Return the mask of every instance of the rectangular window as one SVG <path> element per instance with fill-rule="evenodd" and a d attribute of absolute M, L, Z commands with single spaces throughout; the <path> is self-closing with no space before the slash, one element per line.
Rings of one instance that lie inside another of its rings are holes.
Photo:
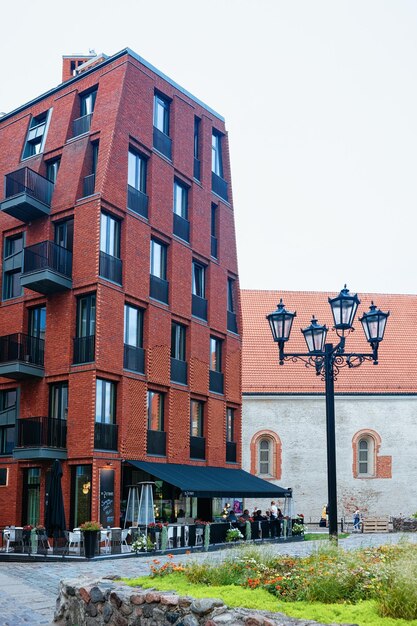
<path fill-rule="evenodd" d="M 128 157 L 128 185 L 140 192 L 146 194 L 146 180 L 147 164 L 147 160 L 136 152 L 129 150 Z"/>
<path fill-rule="evenodd" d="M 46 165 L 46 178 L 50 181 L 55 184 L 57 179 L 57 176 L 60 164 L 60 159 L 56 159 L 52 161 L 49 161 Z"/>
<path fill-rule="evenodd" d="M 49 110 L 47 112 L 32 118 L 29 127 L 22 158 L 25 159 L 38 154 L 42 153 L 46 137 L 46 130 L 49 119 Z"/>
<path fill-rule="evenodd" d="M 98 378 L 96 381 L 96 402 L 95 421 L 104 424 L 116 424 L 116 385 L 112 382 Z"/>
<path fill-rule="evenodd" d="M 68 250 L 73 251 L 74 222 L 74 218 L 69 219 L 54 223 L 54 243 Z"/>
<path fill-rule="evenodd" d="M 1 468 L 0 471 L 0 486 L 7 486 L 8 480 L 8 469 L 6 468 Z"/>
<path fill-rule="evenodd" d="M 211 236 L 213 237 L 217 237 L 217 210 L 218 208 L 216 204 L 212 203 L 211 208 Z"/>
<path fill-rule="evenodd" d="M 233 313 L 235 312 L 234 299 L 234 285 L 235 281 L 231 278 L 228 278 L 227 302 L 227 309 L 228 311 Z"/>
<path fill-rule="evenodd" d="M 154 276 L 163 280 L 166 280 L 167 272 L 167 246 L 164 244 L 154 239 L 151 239 L 151 268 L 150 273 Z"/>
<path fill-rule="evenodd" d="M 89 337 L 95 335 L 96 302 L 96 294 L 88 294 L 77 298 L 77 337 Z"/>
<path fill-rule="evenodd" d="M 92 114 L 94 110 L 97 93 L 97 88 L 93 91 L 88 92 L 90 93 L 80 95 L 80 115 L 81 117 Z"/>
<path fill-rule="evenodd" d="M 234 442 L 235 432 L 235 410 L 231 408 L 227 408 L 226 411 L 226 441 L 229 442 Z"/>
<path fill-rule="evenodd" d="M 222 149 L 222 136 L 217 132 L 213 130 L 212 137 L 212 172 L 223 179 Z"/>
<path fill-rule="evenodd" d="M 186 361 L 186 327 L 178 323 L 174 322 L 172 323 L 171 340 L 171 358 L 173 358 L 182 361 Z"/>
<path fill-rule="evenodd" d="M 164 431 L 164 395 L 159 392 L 149 390 L 147 395 L 148 403 L 147 412 L 148 410 L 148 430 L 160 431 Z"/>
<path fill-rule="evenodd" d="M 126 304 L 125 303 L 124 312 L 124 344 L 135 347 L 142 347 L 143 343 L 143 311 L 136 307 Z"/>
<path fill-rule="evenodd" d="M 44 306 L 29 309 L 29 315 L 28 334 L 32 337 L 43 340 L 45 339 L 46 325 L 46 307 Z"/>
<path fill-rule="evenodd" d="M 201 121 L 199 117 L 194 117 L 194 158 L 199 160 L 200 156 L 200 142 L 199 138 L 200 134 L 200 125 Z"/>
<path fill-rule="evenodd" d="M 15 426 L 17 415 L 17 389 L 11 389 L 9 390 L 0 391 L 0 414 L 5 421 L 1 427 L 0 425 L 0 455 L 11 455 L 14 447 L 15 447 L 15 436 L 16 430 Z"/>
<path fill-rule="evenodd" d="M 67 419 L 68 409 L 68 382 L 63 382 L 50 385 L 50 388 L 49 417 L 56 419 L 65 420 Z"/>
<path fill-rule="evenodd" d="M 191 437 L 204 437 L 204 425 L 203 421 L 204 411 L 204 405 L 202 401 L 191 400 L 190 415 L 191 418 L 190 423 L 190 433 Z"/>
<path fill-rule="evenodd" d="M 101 212 L 100 235 L 100 251 L 117 258 L 120 258 L 120 222 L 109 215 L 109 214 Z"/>
<path fill-rule="evenodd" d="M 22 271 L 23 262 L 22 253 L 24 241 L 22 234 L 16 236 L 5 238 L 4 243 L 3 281 L 3 299 L 9 299 L 18 297 L 23 294 L 23 289 L 21 286 L 20 279 Z"/>
<path fill-rule="evenodd" d="M 222 340 L 212 336 L 210 338 L 210 371 L 221 372 L 222 370 Z"/>
<path fill-rule="evenodd" d="M 186 220 L 188 219 L 188 188 L 183 184 L 176 180 L 174 183 L 174 203 L 173 210 L 175 214 L 181 217 Z"/>
<path fill-rule="evenodd" d="M 153 125 L 161 132 L 168 136 L 169 134 L 169 118 L 170 102 L 160 94 L 155 94 L 154 99 L 154 121 Z"/>
<path fill-rule="evenodd" d="M 192 270 L 192 294 L 197 296 L 201 298 L 205 298 L 205 266 L 204 266 L 197 262 L 193 261 Z"/>

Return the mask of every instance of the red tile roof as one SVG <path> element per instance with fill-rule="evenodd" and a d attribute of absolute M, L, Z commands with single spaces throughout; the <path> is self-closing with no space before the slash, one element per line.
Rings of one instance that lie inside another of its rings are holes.
<path fill-rule="evenodd" d="M 334 297 L 338 293 L 310 292 L 286 292 L 251 290 L 241 290 L 243 325 L 243 342 L 242 385 L 243 393 L 276 393 L 283 394 L 306 393 L 324 393 L 324 384 L 320 376 L 316 376 L 314 368 L 306 368 L 302 362 L 286 362 L 281 367 L 278 362 L 278 346 L 273 341 L 266 315 L 275 310 L 281 297 L 288 311 L 297 311 L 290 339 L 286 345 L 286 351 L 297 352 L 307 352 L 306 345 L 300 329 L 309 325 L 313 314 L 319 322 L 329 327 L 327 341 L 336 344 L 338 340 L 336 333 L 331 330 L 333 323 L 328 297 Z M 379 365 L 375 366 L 370 361 L 357 368 L 342 368 L 335 383 L 335 393 L 417 393 L 417 295 L 375 294 L 358 294 L 361 301 L 356 316 L 355 331 L 346 338 L 346 351 L 370 352 L 370 347 L 365 339 L 361 324 L 357 319 L 368 310 L 372 300 L 383 311 L 390 311 L 384 339 L 379 348 Z"/>

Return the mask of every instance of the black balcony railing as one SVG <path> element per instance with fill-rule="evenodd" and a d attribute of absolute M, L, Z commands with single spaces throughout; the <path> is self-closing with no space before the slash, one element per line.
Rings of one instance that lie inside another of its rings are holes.
<path fill-rule="evenodd" d="M 28 167 L 25 167 L 5 175 L 5 199 L 24 193 L 50 207 L 54 185 L 53 183 Z"/>
<path fill-rule="evenodd" d="M 165 280 L 151 274 L 150 277 L 150 296 L 155 299 L 168 305 L 169 282 Z"/>
<path fill-rule="evenodd" d="M 73 123 L 73 138 L 78 136 L 89 132 L 91 127 L 92 112 L 74 120 Z"/>
<path fill-rule="evenodd" d="M 228 186 L 227 182 L 222 178 L 213 172 L 212 173 L 212 191 L 222 198 L 226 201 L 228 201 Z"/>
<path fill-rule="evenodd" d="M 166 431 L 148 430 L 147 433 L 147 454 L 150 455 L 166 456 Z"/>
<path fill-rule="evenodd" d="M 190 239 L 190 224 L 188 220 L 175 213 L 174 212 L 173 226 L 173 230 L 174 234 L 182 239 L 188 243 Z"/>
<path fill-rule="evenodd" d="M 193 175 L 196 180 L 200 181 L 201 179 L 200 169 L 201 164 L 199 159 L 195 158 L 194 159 L 194 164 Z"/>
<path fill-rule="evenodd" d="M 211 237 L 211 255 L 212 257 L 217 259 L 218 257 L 218 241 L 216 237 L 212 236 Z"/>
<path fill-rule="evenodd" d="M 210 370 L 209 373 L 209 391 L 216 393 L 223 394 L 224 384 L 224 377 L 222 372 Z"/>
<path fill-rule="evenodd" d="M 207 300 L 199 296 L 192 294 L 192 315 L 201 319 L 207 321 Z"/>
<path fill-rule="evenodd" d="M 72 273 L 72 252 L 63 247 L 58 245 L 51 241 L 44 241 L 24 248 L 24 263 L 23 274 L 40 270 L 49 269 L 70 278 Z"/>
<path fill-rule="evenodd" d="M 101 277 L 105 278 L 120 285 L 122 284 L 122 260 L 118 258 L 108 254 L 100 250 L 100 267 L 99 272 Z"/>
<path fill-rule="evenodd" d="M 144 373 L 145 359 L 145 351 L 143 348 L 124 344 L 124 368 L 130 370 L 141 373 Z"/>
<path fill-rule="evenodd" d="M 73 357 L 73 363 L 78 364 L 92 362 L 95 360 L 95 335 L 89 335 L 91 336 L 79 337 L 75 337 L 73 341 L 74 352 Z"/>
<path fill-rule="evenodd" d="M 18 426 L 18 447 L 43 447 L 66 448 L 67 428 L 67 424 L 66 420 L 49 417 L 33 417 L 29 418 L 20 418 L 17 420 Z"/>
<path fill-rule="evenodd" d="M 159 130 L 158 128 L 154 127 L 153 130 L 153 145 L 156 150 L 165 156 L 172 161 L 172 141 L 170 137 L 164 133 Z"/>
<path fill-rule="evenodd" d="M 190 436 L 190 458 L 195 459 L 200 459 L 205 460 L 205 437 L 196 437 Z"/>
<path fill-rule="evenodd" d="M 236 442 L 231 442 L 227 441 L 226 444 L 226 462 L 236 462 L 237 458 L 237 446 Z"/>
<path fill-rule="evenodd" d="M 0 337 L 0 363 L 5 363 L 17 361 L 33 365 L 44 366 L 44 340 L 39 338 L 21 333 L 12 334 Z"/>
<path fill-rule="evenodd" d="M 171 358 L 171 381 L 174 382 L 186 385 L 187 383 L 187 362 L 179 359 Z"/>
<path fill-rule="evenodd" d="M 237 324 L 236 315 L 234 312 L 228 310 L 227 313 L 227 330 L 232 331 L 230 332 L 236 333 L 238 332 L 237 328 Z"/>
<path fill-rule="evenodd" d="M 94 445 L 95 449 L 110 450 L 117 450 L 118 432 L 118 425 L 98 422 L 95 422 L 94 441 Z"/>
<path fill-rule="evenodd" d="M 127 204 L 128 208 L 143 217 L 148 218 L 148 202 L 149 200 L 148 195 L 139 190 L 136 189 L 128 184 L 127 200 Z"/>
<path fill-rule="evenodd" d="M 95 174 L 91 174 L 89 175 L 84 177 L 83 182 L 83 197 L 87 197 L 93 195 L 95 192 Z"/>

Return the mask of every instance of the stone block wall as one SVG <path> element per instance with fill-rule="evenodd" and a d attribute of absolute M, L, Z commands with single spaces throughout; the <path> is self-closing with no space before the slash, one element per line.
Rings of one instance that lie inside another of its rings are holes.
<path fill-rule="evenodd" d="M 54 621 L 58 626 L 170 626 L 218 626 L 222 625 L 239 626 L 324 626 L 309 620 L 298 620 L 279 613 L 271 613 L 238 608 L 230 609 L 220 600 L 212 599 L 194 599 L 190 597 L 179 596 L 173 592 L 161 592 L 130 587 L 109 579 L 101 579 L 97 581 L 77 578 L 77 579 L 61 581 Z"/>
<path fill-rule="evenodd" d="M 403 532 L 417 532 L 417 518 L 404 518 L 400 517 L 396 518 L 394 516 L 393 521 L 393 530 Z"/>

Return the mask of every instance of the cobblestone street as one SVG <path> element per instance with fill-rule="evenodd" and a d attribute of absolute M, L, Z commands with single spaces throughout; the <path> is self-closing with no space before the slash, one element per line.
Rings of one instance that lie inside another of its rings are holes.
<path fill-rule="evenodd" d="M 108 575 L 135 576 L 148 574 L 151 557 L 117 559 L 98 561 L 21 563 L 0 563 L 0 626 L 35 626 L 52 624 L 53 616 L 59 581 L 64 578 L 71 578 L 82 576 L 97 578 Z M 417 534 L 385 534 L 353 535 L 339 542 L 344 549 L 352 549 L 368 546 L 376 546 L 388 543 L 396 543 L 403 539 L 417 544 Z M 311 541 L 289 544 L 269 544 L 269 549 L 281 554 L 298 555 L 306 555 L 317 549 L 322 542 Z M 195 553 L 191 555 L 179 555 L 174 557 L 174 561 L 200 560 L 214 560 L 221 559 L 230 554 L 230 549 L 208 553 Z"/>

